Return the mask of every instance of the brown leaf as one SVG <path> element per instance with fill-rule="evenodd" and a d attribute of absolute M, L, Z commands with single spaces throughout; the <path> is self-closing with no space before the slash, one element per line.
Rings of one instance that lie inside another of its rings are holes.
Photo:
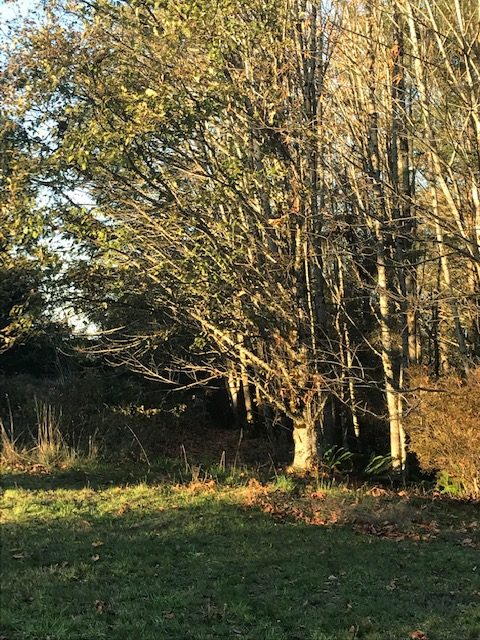
<path fill-rule="evenodd" d="M 96 548 L 104 545 L 104 542 L 99 540 L 97 541 L 92 542 L 92 547 Z"/>
<path fill-rule="evenodd" d="M 120 506 L 116 512 L 117 515 L 123 515 L 125 514 L 132 510 L 131 509 L 130 505 L 127 503 L 123 504 L 125 505 Z"/>
<path fill-rule="evenodd" d="M 412 631 L 409 635 L 409 637 L 413 640 L 428 640 L 427 636 L 424 632 L 417 630 L 416 631 Z"/>
<path fill-rule="evenodd" d="M 375 486 L 370 489 L 367 493 L 369 495 L 376 497 L 388 495 L 388 491 L 380 487 Z"/>
<path fill-rule="evenodd" d="M 97 613 L 102 614 L 105 612 L 108 607 L 107 603 L 105 601 L 99 600 L 95 600 L 94 604 L 94 608 Z"/>
<path fill-rule="evenodd" d="M 386 587 L 387 590 L 392 591 L 396 589 L 397 589 L 398 585 L 397 584 L 398 580 L 399 579 L 395 578 L 390 581 L 390 582 Z"/>
<path fill-rule="evenodd" d="M 475 545 L 472 538 L 466 538 L 462 540 L 461 545 L 465 547 L 475 547 Z"/>

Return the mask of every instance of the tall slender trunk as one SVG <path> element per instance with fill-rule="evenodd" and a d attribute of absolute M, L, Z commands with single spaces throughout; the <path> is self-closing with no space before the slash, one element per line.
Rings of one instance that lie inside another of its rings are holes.
<path fill-rule="evenodd" d="M 395 366 L 393 350 L 393 341 L 390 326 L 390 308 L 387 275 L 385 260 L 384 240 L 378 223 L 377 225 L 377 268 L 379 303 L 379 319 L 381 335 L 381 356 L 385 379 L 385 389 L 390 429 L 390 445 L 393 469 L 400 471 L 404 469 L 406 460 L 406 452 L 405 435 L 402 423 L 402 414 L 400 400 L 398 375 L 395 371 Z"/>
<path fill-rule="evenodd" d="M 388 204 L 382 177 L 382 158 L 379 140 L 379 121 L 377 109 L 375 43 L 379 42 L 378 35 L 374 30 L 375 21 L 378 17 L 373 9 L 377 8 L 376 3 L 366 5 L 369 16 L 369 36 L 370 40 L 367 108 L 369 123 L 368 157 L 367 168 L 373 187 L 376 199 L 377 209 L 373 225 L 375 235 L 377 270 L 377 288 L 379 303 L 379 320 L 381 340 L 381 354 L 385 383 L 385 393 L 388 413 L 392 466 L 394 470 L 401 471 L 405 468 L 406 452 L 405 435 L 402 424 L 401 397 L 399 387 L 400 376 L 399 365 L 395 362 L 391 324 L 390 304 L 391 290 L 388 272 L 392 270 L 391 264 L 387 266 L 387 241 L 385 229 L 389 220 Z"/>
<path fill-rule="evenodd" d="M 341 373 L 341 380 L 342 400 L 345 406 L 349 406 L 353 427 L 354 433 L 358 446 L 360 442 L 360 425 L 357 408 L 357 395 L 353 375 L 353 369 L 354 361 L 349 327 L 347 320 L 345 308 L 347 295 L 345 286 L 344 267 L 341 256 L 338 256 L 336 262 L 337 265 L 336 274 L 337 283 L 333 288 L 335 292 L 337 311 L 335 318 L 335 323 L 339 344 L 341 363 L 343 371 Z M 344 427 L 343 440 L 347 440 Z M 347 376 L 347 383 L 345 386 L 345 373 Z"/>
<path fill-rule="evenodd" d="M 235 427 L 238 427 L 240 423 L 240 402 L 241 382 L 238 375 L 235 363 L 229 362 L 226 378 L 228 392 L 229 394 L 230 404 L 234 419 Z"/>
<path fill-rule="evenodd" d="M 393 221 L 395 225 L 395 257 L 402 315 L 402 346 L 404 366 L 417 361 L 417 341 L 416 280 L 415 267 L 412 260 L 412 252 L 416 223 L 412 216 L 411 197 L 411 183 L 409 165 L 409 151 L 410 143 L 407 123 L 408 119 L 404 59 L 403 16 L 396 6 L 394 13 L 394 39 L 391 51 L 391 78 L 392 124 L 389 165 L 393 190 Z"/>
<path fill-rule="evenodd" d="M 443 288 L 447 291 L 450 302 L 451 315 L 454 326 L 454 333 L 465 372 L 468 373 L 468 368 L 467 348 L 464 331 L 460 317 L 456 300 L 451 281 L 449 262 L 445 246 L 442 227 L 439 222 L 438 195 L 434 184 L 431 188 L 432 202 L 432 209 L 434 214 L 436 239 L 440 260 L 441 270 L 444 287 Z"/>

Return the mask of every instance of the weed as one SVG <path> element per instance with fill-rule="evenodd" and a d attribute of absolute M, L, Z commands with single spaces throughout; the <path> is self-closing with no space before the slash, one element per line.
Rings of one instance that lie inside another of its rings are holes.
<path fill-rule="evenodd" d="M 335 445 L 324 451 L 321 460 L 321 466 L 324 471 L 331 474 L 341 472 L 348 472 L 352 470 L 352 465 L 354 454 L 346 449 Z"/>
<path fill-rule="evenodd" d="M 291 493 L 295 490 L 296 486 L 296 482 L 294 477 L 289 474 L 277 474 L 273 482 L 273 489 L 287 493 Z"/>
<path fill-rule="evenodd" d="M 75 457 L 75 453 L 73 449 L 67 445 L 60 428 L 61 411 L 57 411 L 53 406 L 39 401 L 35 399 L 37 418 L 36 460 L 40 464 L 48 468 L 61 462 L 67 463 L 72 461 Z"/>
<path fill-rule="evenodd" d="M 10 417 L 10 424 L 8 430 L 0 419 L 0 438 L 1 450 L 0 461 L 2 466 L 6 468 L 21 468 L 28 469 L 39 465 L 45 469 L 68 468 L 79 464 L 90 463 L 98 459 L 99 453 L 99 447 L 96 433 L 89 434 L 86 449 L 81 447 L 79 442 L 77 448 L 69 444 L 62 433 L 61 424 L 62 413 L 53 406 L 35 398 L 36 416 L 36 428 L 35 433 L 30 432 L 30 439 L 26 442 L 24 433 L 15 434 L 15 428 L 12 415 Z"/>
<path fill-rule="evenodd" d="M 451 477 L 447 471 L 440 471 L 437 475 L 436 481 L 436 485 L 439 491 L 449 496 L 457 498 L 461 498 L 465 493 L 465 489 L 463 485 L 457 478 Z"/>
<path fill-rule="evenodd" d="M 0 433 L 1 455 L 1 459 L 2 465 L 9 466 L 14 466 L 20 463 L 22 459 L 22 454 L 18 446 L 18 439 L 14 435 L 13 424 L 11 424 L 9 430 L 6 429 L 2 420 L 0 418 Z"/>
<path fill-rule="evenodd" d="M 388 472 L 391 468 L 392 463 L 393 459 L 391 455 L 372 455 L 369 461 L 364 470 L 365 474 L 369 476 L 379 476 L 384 474 Z"/>

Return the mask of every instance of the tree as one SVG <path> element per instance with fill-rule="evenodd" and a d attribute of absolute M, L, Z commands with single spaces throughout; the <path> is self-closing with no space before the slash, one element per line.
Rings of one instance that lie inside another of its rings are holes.
<path fill-rule="evenodd" d="M 294 467 L 314 466 L 326 408 L 336 398 L 345 444 L 349 423 L 359 439 L 361 412 L 386 412 L 394 468 L 405 469 L 406 443 L 403 424 L 410 366 L 443 350 L 445 365 L 458 351 L 464 371 L 478 348 L 478 92 L 475 36 L 479 10 L 474 3 L 410 0 L 321 2 L 277 0 L 177 2 L 149 0 L 81 2 L 71 5 L 54 0 L 48 4 L 44 24 L 26 30 L 8 62 L 15 117 L 30 117 L 34 131 L 47 132 L 36 142 L 43 184 L 55 200 L 58 226 L 82 247 L 84 265 L 77 270 L 75 291 L 107 307 L 108 321 L 96 310 L 91 316 L 111 329 L 102 350 L 148 376 L 165 377 L 167 362 L 154 356 L 173 345 L 176 368 L 202 376 L 226 376 L 233 400 L 243 394 L 249 421 L 255 404 L 270 421 L 275 412 L 291 421 L 295 445 Z M 455 349 L 444 347 L 453 336 L 441 321 L 430 322 L 435 313 L 454 319 Z M 381 389 L 386 407 L 377 408 L 367 395 L 370 388 Z M 71 192 L 83 193 L 91 204 L 80 208 Z M 463 277 L 468 277 L 468 295 L 459 292 Z"/>
<path fill-rule="evenodd" d="M 116 266 L 129 261 L 152 283 L 149 295 L 157 310 L 190 325 L 202 350 L 208 355 L 201 366 L 223 373 L 238 369 L 245 396 L 253 385 L 258 401 L 267 403 L 292 420 L 296 450 L 294 467 L 307 468 L 316 462 L 316 429 L 335 381 L 332 375 L 337 356 L 329 341 L 325 312 L 326 295 L 321 282 L 322 239 L 321 202 L 323 186 L 318 174 L 318 152 L 322 131 L 318 108 L 332 43 L 327 40 L 326 17 L 308 2 L 299 7 L 286 3 L 165 4 L 143 1 L 116 5 L 106 2 L 82 5 L 73 18 L 79 22 L 71 29 L 52 13 L 46 28 L 34 32 L 25 48 L 30 60 L 23 59 L 33 89 L 26 103 L 33 105 L 40 97 L 52 121 L 50 166 L 69 183 L 71 175 L 81 175 L 82 185 L 98 206 L 88 214 L 112 221 L 104 230 L 111 237 L 121 227 L 123 245 L 112 246 Z M 50 45 L 55 32 L 55 49 Z"/>
<path fill-rule="evenodd" d="M 0 353 L 12 346 L 15 341 L 30 331 L 44 309 L 44 298 L 41 293 L 42 283 L 48 269 L 48 250 L 39 242 L 45 226 L 45 216 L 41 208 L 37 205 L 35 189 L 31 182 L 35 161 L 29 158 L 28 138 L 22 125 L 6 115 L 0 118 L 0 213 L 1 217 L 0 236 Z"/>

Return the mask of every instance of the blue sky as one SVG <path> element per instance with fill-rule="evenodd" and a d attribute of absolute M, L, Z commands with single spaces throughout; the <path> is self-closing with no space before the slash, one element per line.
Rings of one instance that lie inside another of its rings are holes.
<path fill-rule="evenodd" d="M 0 19 L 2 23 L 17 17 L 24 17 L 33 10 L 36 4 L 36 0 L 0 0 Z"/>
<path fill-rule="evenodd" d="M 35 10 L 35 7 L 42 3 L 37 0 L 0 0 L 0 40 L 8 40 L 8 23 L 16 19 L 23 19 L 33 14 Z"/>

